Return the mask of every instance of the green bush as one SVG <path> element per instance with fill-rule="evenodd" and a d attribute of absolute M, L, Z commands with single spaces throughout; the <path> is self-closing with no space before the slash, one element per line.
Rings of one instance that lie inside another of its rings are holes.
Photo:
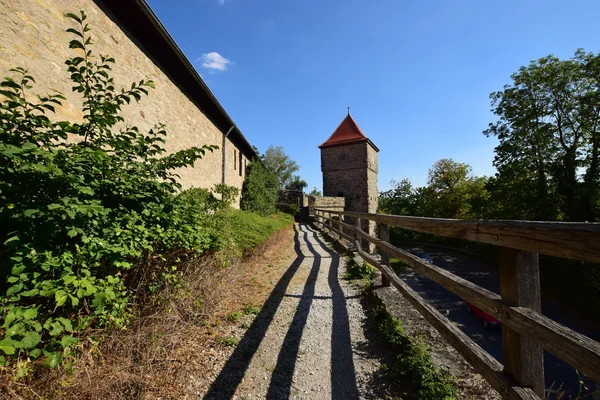
<path fill-rule="evenodd" d="M 258 160 L 250 163 L 248 167 L 242 190 L 241 207 L 242 210 L 252 211 L 264 215 L 269 215 L 275 213 L 279 185 L 277 176 L 270 171 Z"/>
<path fill-rule="evenodd" d="M 430 352 L 424 343 L 414 339 L 407 335 L 401 322 L 387 313 L 383 307 L 375 309 L 375 318 L 379 329 L 392 349 L 395 360 L 391 368 L 392 377 L 400 381 L 407 398 L 441 400 L 456 399 L 457 389 L 454 383 L 454 378 L 447 372 L 440 369 L 432 363 Z"/>
<path fill-rule="evenodd" d="M 202 227 L 216 207 L 207 196 L 205 207 L 193 208 L 184 198 L 190 194 L 174 195 L 180 188 L 173 170 L 192 165 L 215 146 L 195 147 L 165 156 L 164 144 L 166 132 L 160 124 L 145 134 L 127 124 L 119 114 L 121 107 L 133 100 L 138 101 L 153 87 L 152 81 L 144 80 L 132 83 L 130 88 L 117 90 L 110 75 L 113 57 L 93 55 L 85 13 L 79 15 L 67 14 L 76 26 L 67 30 L 73 38 L 68 46 L 77 54 L 66 61 L 74 91 L 82 96 L 84 120 L 78 124 L 47 117 L 64 98 L 60 93 L 40 96 L 33 102 L 27 93 L 35 79 L 19 68 L 13 70 L 18 79 L 7 78 L 0 83 L 0 93 L 4 98 L 0 106 L 0 254 L 4 297 L 1 301 L 0 364 L 5 364 L 6 356 L 26 362 L 43 356 L 47 366 L 57 366 L 77 342 L 77 333 L 91 325 L 124 327 L 129 319 L 130 297 L 135 293 L 125 284 L 135 272 L 136 264 L 143 256 L 180 248 L 201 252 L 215 245 L 210 230 Z M 151 276 L 161 279 L 174 268 L 171 263 L 155 263 L 159 271 L 151 271 Z"/>

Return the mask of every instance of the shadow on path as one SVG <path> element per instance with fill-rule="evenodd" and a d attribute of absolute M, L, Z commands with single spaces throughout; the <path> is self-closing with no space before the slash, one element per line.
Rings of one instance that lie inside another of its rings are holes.
<path fill-rule="evenodd" d="M 316 240 L 321 248 L 328 254 L 331 259 L 331 263 L 328 276 L 328 283 L 332 293 L 332 302 L 333 314 L 331 344 L 331 378 L 332 400 L 354 399 L 358 399 L 359 395 L 356 380 L 356 373 L 353 360 L 352 345 L 346 296 L 341 287 L 338 276 L 338 272 L 340 264 L 340 257 L 338 253 L 330 250 L 321 240 L 316 232 L 312 231 Z M 315 253 L 314 249 L 309 245 L 313 253 Z"/>
<path fill-rule="evenodd" d="M 338 272 L 340 261 L 339 255 L 329 250 L 319 238 L 317 233 L 304 224 L 299 224 L 294 238 L 297 257 L 276 285 L 259 313 L 211 386 L 203 399 L 229 399 L 233 397 L 264 337 L 284 297 L 288 296 L 297 297 L 286 293 L 291 280 L 305 259 L 313 257 L 313 262 L 291 324 L 285 336 L 269 386 L 266 399 L 286 399 L 290 397 L 293 377 L 302 336 L 310 311 L 313 300 L 325 296 L 315 296 L 315 287 L 323 258 L 331 259 L 328 276 L 328 282 L 332 293 L 331 298 L 333 310 L 331 345 L 331 399 L 359 399 L 354 367 L 346 298 L 338 280 Z M 301 249 L 301 244 L 305 244 L 311 255 L 304 254 Z M 316 240 L 317 250 L 310 239 Z M 318 250 L 328 254 L 323 256 Z"/>

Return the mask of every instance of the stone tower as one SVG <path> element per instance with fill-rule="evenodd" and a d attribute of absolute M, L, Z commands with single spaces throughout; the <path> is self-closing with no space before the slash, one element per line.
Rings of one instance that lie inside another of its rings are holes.
<path fill-rule="evenodd" d="M 349 113 L 330 137 L 318 147 L 321 149 L 321 167 L 323 178 L 323 196 L 344 197 L 346 211 L 377 213 L 378 195 L 377 181 L 378 167 L 378 149 L 364 134 Z M 373 226 L 369 226 L 369 231 L 373 234 Z M 363 229 L 367 229 L 366 225 Z"/>

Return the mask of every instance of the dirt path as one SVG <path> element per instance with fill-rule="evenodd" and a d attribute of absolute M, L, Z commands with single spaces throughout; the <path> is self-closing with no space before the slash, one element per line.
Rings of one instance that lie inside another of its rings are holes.
<path fill-rule="evenodd" d="M 197 391 L 190 398 L 219 399 L 356 399 L 385 398 L 389 385 L 380 374 L 381 361 L 385 350 L 377 345 L 379 341 L 365 314 L 365 299 L 356 287 L 341 279 L 344 271 L 344 262 L 338 254 L 328 249 L 316 231 L 306 225 L 301 224 L 296 227 L 295 244 L 296 257 L 276 284 L 260 312 L 240 339 L 239 343 L 220 370 L 215 371 L 215 377 L 207 392 L 201 393 Z"/>

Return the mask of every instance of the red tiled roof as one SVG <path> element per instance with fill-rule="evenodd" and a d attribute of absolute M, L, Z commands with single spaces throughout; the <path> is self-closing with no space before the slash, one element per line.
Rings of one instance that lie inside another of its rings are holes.
<path fill-rule="evenodd" d="M 334 146 L 344 144 L 356 143 L 368 141 L 368 139 L 361 130 L 352 117 L 348 114 L 346 118 L 342 122 L 330 137 L 318 147 L 321 148 Z"/>

